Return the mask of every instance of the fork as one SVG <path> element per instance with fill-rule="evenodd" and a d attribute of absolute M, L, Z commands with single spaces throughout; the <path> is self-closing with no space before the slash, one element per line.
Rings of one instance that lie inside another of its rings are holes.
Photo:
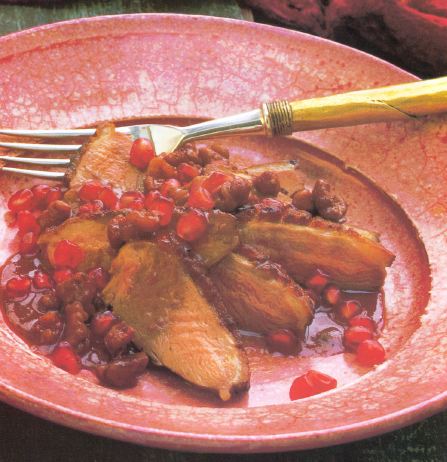
<path fill-rule="evenodd" d="M 184 127 L 150 124 L 117 127 L 116 131 L 131 135 L 134 140 L 143 137 L 151 140 L 156 154 L 173 151 L 188 141 L 215 138 L 219 136 L 262 133 L 271 136 L 289 135 L 298 131 L 337 127 L 379 122 L 414 119 L 429 114 L 447 112 L 447 77 L 434 79 L 322 97 L 291 102 L 280 100 L 262 104 L 259 109 Z M 94 135 L 96 130 L 92 128 L 80 129 L 22 130 L 0 129 L 0 134 L 17 136 L 56 139 L 68 137 L 81 137 Z M 0 142 L 0 147 L 12 149 L 51 152 L 75 152 L 81 150 L 82 144 L 45 144 L 14 142 Z M 67 166 L 71 163 L 71 158 L 44 158 L 5 156 L 0 156 L 0 160 L 50 166 Z M 55 179 L 64 177 L 66 173 L 8 167 L 0 167 L 4 171 Z"/>

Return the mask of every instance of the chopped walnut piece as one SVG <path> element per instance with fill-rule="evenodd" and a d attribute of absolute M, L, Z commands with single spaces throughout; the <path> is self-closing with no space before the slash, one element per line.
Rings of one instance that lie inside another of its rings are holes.
<path fill-rule="evenodd" d="M 76 347 L 86 339 L 89 334 L 89 330 L 85 323 L 88 319 L 88 315 L 80 302 L 74 302 L 65 306 L 64 309 L 66 320 L 66 325 L 64 335 L 66 341 L 74 347 Z"/>
<path fill-rule="evenodd" d="M 248 180 L 240 177 L 237 177 L 225 182 L 218 191 L 216 197 L 216 207 L 223 211 L 230 212 L 247 203 L 251 188 L 251 182 Z"/>
<path fill-rule="evenodd" d="M 314 204 L 313 195 L 312 191 L 308 190 L 309 189 L 304 188 L 293 193 L 292 198 L 292 204 L 298 209 L 310 212 L 314 211 Z"/>
<path fill-rule="evenodd" d="M 45 292 L 40 299 L 38 303 L 39 308 L 46 311 L 49 310 L 56 310 L 60 308 L 60 302 L 53 290 L 46 292 Z"/>
<path fill-rule="evenodd" d="M 253 183 L 254 186 L 261 194 L 273 197 L 276 197 L 280 191 L 280 182 L 277 173 L 269 171 L 265 171 L 254 178 Z"/>
<path fill-rule="evenodd" d="M 308 225 L 312 219 L 312 215 L 308 212 L 304 210 L 298 210 L 292 206 L 287 208 L 287 209 L 283 215 L 282 222 L 287 223 L 301 225 Z"/>
<path fill-rule="evenodd" d="M 158 180 L 154 179 L 151 175 L 146 175 L 145 179 L 144 180 L 144 187 L 146 192 L 148 192 L 156 189 L 159 188 L 162 183 L 160 180 Z"/>
<path fill-rule="evenodd" d="M 213 143 L 210 147 L 212 151 L 213 151 L 219 154 L 222 158 L 227 159 L 229 158 L 229 149 L 222 145 L 218 143 Z"/>
<path fill-rule="evenodd" d="M 104 338 L 104 342 L 107 349 L 112 355 L 116 355 L 119 352 L 123 350 L 126 345 L 132 341 L 135 332 L 134 329 L 129 326 L 124 322 L 120 322 L 117 324 L 113 325 Z"/>
<path fill-rule="evenodd" d="M 119 388 L 125 388 L 134 386 L 136 383 L 137 377 L 143 373 L 147 366 L 149 360 L 147 355 L 143 352 L 117 358 L 105 365 L 96 366 L 96 374 L 100 380 L 107 385 Z"/>
<path fill-rule="evenodd" d="M 315 184 L 312 194 L 316 209 L 321 217 L 338 223 L 345 215 L 347 210 L 347 204 L 342 198 L 334 194 L 331 189 L 332 189 L 331 185 L 325 180 L 319 179 Z"/>
<path fill-rule="evenodd" d="M 55 226 L 59 225 L 71 216 L 71 206 L 67 203 L 61 200 L 56 200 L 49 205 L 47 209 L 38 217 L 38 222 L 41 228 L 44 229 Z"/>
<path fill-rule="evenodd" d="M 39 317 L 32 327 L 30 332 L 35 342 L 40 345 L 50 345 L 56 343 L 60 337 L 64 325 L 62 319 L 60 315 L 57 311 L 49 311 L 39 316 Z"/>
<path fill-rule="evenodd" d="M 57 297 L 65 304 L 70 304 L 76 302 L 80 302 L 85 310 L 89 313 L 95 312 L 92 302 L 96 295 L 96 285 L 88 278 L 87 274 L 78 272 L 74 274 L 71 278 L 57 285 L 56 292 Z"/>

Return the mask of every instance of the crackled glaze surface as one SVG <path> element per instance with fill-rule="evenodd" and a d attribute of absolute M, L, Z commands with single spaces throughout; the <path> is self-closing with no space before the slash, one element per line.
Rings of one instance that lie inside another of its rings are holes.
<path fill-rule="evenodd" d="M 321 396 L 291 403 L 284 396 L 291 375 L 300 369 L 296 362 L 284 362 L 280 367 L 257 360 L 251 394 L 224 408 L 212 399 L 191 392 L 164 375 L 146 380 L 134 391 L 119 392 L 98 386 L 87 372 L 73 377 L 51 366 L 46 360 L 34 354 L 0 322 L 0 358 L 7 358 L 0 374 L 0 392 L 2 399 L 36 414 L 70 426 L 116 438 L 165 447 L 200 450 L 244 452 L 284 450 L 333 444 L 371 435 L 401 426 L 445 407 L 447 382 L 446 304 L 447 287 L 441 272 L 447 263 L 446 238 L 447 197 L 444 185 L 447 169 L 447 126 L 441 117 L 419 122 L 355 127 L 297 134 L 296 139 L 273 142 L 255 138 L 234 141 L 242 161 L 260 161 L 284 155 L 298 157 L 311 175 L 321 170 L 332 176 L 351 202 L 350 217 L 356 223 L 381 229 L 385 243 L 399 255 L 384 287 L 389 315 L 384 337 L 391 359 L 372 372 L 355 369 L 348 354 L 317 361 L 324 371 L 338 371 L 338 379 L 344 386 Z M 101 120 L 161 116 L 216 117 L 256 107 L 260 101 L 275 98 L 301 98 L 407 81 L 415 78 L 385 63 L 350 49 L 294 32 L 253 24 L 208 18 L 155 15 L 138 15 L 75 21 L 61 25 L 47 26 L 0 39 L 0 126 L 25 128 L 87 125 Z M 365 178 L 335 162 L 334 155 L 378 184 L 378 189 L 369 187 Z M 1 225 L 1 260 L 8 254 L 9 231 Z M 18 178 L 1 176 L 1 192 L 17 186 Z"/>

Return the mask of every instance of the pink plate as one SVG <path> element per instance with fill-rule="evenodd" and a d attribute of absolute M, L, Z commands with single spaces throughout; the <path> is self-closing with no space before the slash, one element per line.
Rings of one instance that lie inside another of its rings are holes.
<path fill-rule="evenodd" d="M 250 392 L 226 405 L 206 393 L 197 391 L 167 372 L 147 372 L 136 388 L 121 392 L 100 386 L 87 370 L 74 377 L 52 366 L 46 359 L 36 354 L 0 320 L 0 395 L 3 400 L 36 415 L 89 432 L 133 442 L 173 449 L 225 452 L 259 452 L 291 450 L 343 443 L 396 429 L 444 409 L 447 402 L 447 285 L 445 275 L 447 264 L 447 190 L 447 119 L 442 118 L 311 132 L 273 141 L 262 137 L 226 140 L 236 161 L 247 164 L 295 157 L 310 180 L 322 175 L 331 179 L 350 204 L 349 222 L 380 231 L 383 243 L 397 255 L 385 284 L 386 324 L 382 337 L 389 359 L 375 370 L 359 368 L 348 353 L 328 357 L 280 358 L 258 353 L 250 354 L 252 376 Z M 378 59 L 336 44 L 299 33 L 246 22 L 212 18 L 169 15 L 132 15 L 84 19 L 42 27 L 0 38 L 0 126 L 13 128 L 72 127 L 90 125 L 102 120 L 158 117 L 205 118 L 221 116 L 257 107 L 261 101 L 276 98 L 302 98 L 414 80 L 412 76 Z M 340 386 L 334 391 L 290 403 L 287 391 L 293 378 L 310 367 L 335 375 Z M 24 182 L 15 176 L 0 176 L 2 209 L 8 192 Z M 0 253 L 1 261 L 11 252 L 11 232 L 2 223 Z"/>

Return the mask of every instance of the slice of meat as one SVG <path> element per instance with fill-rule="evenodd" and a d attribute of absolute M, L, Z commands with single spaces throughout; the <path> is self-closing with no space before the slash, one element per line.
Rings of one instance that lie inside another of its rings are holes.
<path fill-rule="evenodd" d="M 262 333 L 266 333 L 281 328 L 288 328 L 302 336 L 305 328 L 313 318 L 313 302 L 305 293 L 303 289 L 289 278 L 278 264 L 273 264 L 267 261 L 262 264 L 255 263 L 241 255 L 232 253 L 211 270 L 212 281 L 217 286 L 224 301 L 228 312 L 233 318 L 238 327 Z"/>
<path fill-rule="evenodd" d="M 82 148 L 78 156 L 73 160 L 71 169 L 68 172 L 68 176 L 70 189 L 78 189 L 85 181 L 92 180 L 97 180 L 101 182 L 106 183 L 113 187 L 128 191 L 143 190 L 144 173 L 139 170 L 129 162 L 132 139 L 127 135 L 115 131 L 115 126 L 111 123 L 106 123 L 97 127 L 96 133 Z"/>
<path fill-rule="evenodd" d="M 249 373 L 247 360 L 243 351 L 239 349 L 236 340 L 223 324 L 213 307 L 206 300 L 185 270 L 179 258 L 153 243 L 141 241 L 126 244 L 121 249 L 111 268 L 112 278 L 103 292 L 105 301 L 113 306 L 113 311 L 131 327 L 135 330 L 134 342 L 158 362 L 195 385 L 216 391 L 222 400 L 228 400 L 234 391 L 248 388 Z"/>
<path fill-rule="evenodd" d="M 308 226 L 252 220 L 242 225 L 240 232 L 241 242 L 259 249 L 273 260 L 282 264 L 288 273 L 298 282 L 303 283 L 317 270 L 324 272 L 335 283 L 344 289 L 375 290 L 382 288 L 386 274 L 386 268 L 391 265 L 395 256 L 378 242 L 358 233 L 352 229 L 320 219 L 313 219 Z"/>
<path fill-rule="evenodd" d="M 200 239 L 193 244 L 193 249 L 200 257 L 205 266 L 209 267 L 217 263 L 230 253 L 239 243 L 239 238 L 236 219 L 233 215 L 217 210 L 213 210 L 209 215 L 209 224 L 207 232 L 204 237 Z"/>
<path fill-rule="evenodd" d="M 58 243 L 62 240 L 69 240 L 79 245 L 84 252 L 84 258 L 77 268 L 78 271 L 84 271 L 96 267 L 101 267 L 107 270 L 110 266 L 115 253 L 110 246 L 107 231 L 107 225 L 110 220 L 111 216 L 106 215 L 92 218 L 82 218 L 78 217 L 70 218 L 60 225 L 46 231 L 39 237 L 38 242 L 50 264 L 54 267 L 54 251 Z"/>

